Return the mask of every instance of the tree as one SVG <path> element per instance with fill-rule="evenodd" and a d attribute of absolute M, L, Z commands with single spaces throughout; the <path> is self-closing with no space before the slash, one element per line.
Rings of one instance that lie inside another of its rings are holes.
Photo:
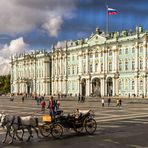
<path fill-rule="evenodd" d="M 0 76 L 0 94 L 10 93 L 10 82 L 11 76 L 10 75 L 6 75 L 4 76 Z"/>

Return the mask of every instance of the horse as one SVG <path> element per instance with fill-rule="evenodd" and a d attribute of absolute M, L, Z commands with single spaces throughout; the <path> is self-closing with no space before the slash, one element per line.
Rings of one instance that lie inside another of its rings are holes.
<path fill-rule="evenodd" d="M 35 130 L 38 137 L 39 139 L 38 130 L 36 129 L 38 126 L 38 118 L 34 116 L 27 116 L 23 117 L 15 115 L 9 115 L 1 114 L 0 117 L 0 124 L 1 126 L 6 128 L 7 130 L 4 140 L 2 142 L 4 143 L 6 141 L 8 133 L 11 138 L 10 142 L 9 143 L 9 144 L 13 143 L 14 138 L 15 140 L 15 134 L 19 140 L 23 140 L 24 130 L 25 129 L 27 129 L 30 135 L 29 136 L 27 140 L 28 141 L 30 141 L 30 138 L 33 138 L 31 127 L 32 128 Z M 22 132 L 23 132 L 21 137 L 19 137 L 17 132 L 18 130 L 22 130 Z M 10 133 L 12 130 L 12 136 Z"/>
<path fill-rule="evenodd" d="M 1 115 L 0 113 L 0 126 L 1 126 L 6 129 L 6 134 L 4 140 L 2 140 L 2 141 L 4 144 L 8 135 L 11 137 L 12 137 L 11 132 L 11 122 L 3 124 L 2 121 L 4 120 L 5 116 L 6 115 L 2 113 Z M 22 140 L 18 135 L 17 133 L 17 135 L 18 139 Z M 16 139 L 16 138 L 15 137 L 15 139 Z"/>

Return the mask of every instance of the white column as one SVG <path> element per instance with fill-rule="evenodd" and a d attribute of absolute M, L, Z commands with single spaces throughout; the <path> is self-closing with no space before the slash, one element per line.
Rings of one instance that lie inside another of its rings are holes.
<path fill-rule="evenodd" d="M 143 92 L 144 96 L 147 96 L 146 91 L 147 93 L 147 84 L 146 86 L 147 82 L 147 78 L 145 74 L 144 76 L 143 83 Z"/>
<path fill-rule="evenodd" d="M 93 52 L 93 60 L 92 65 L 93 73 L 95 73 L 95 52 Z"/>
<path fill-rule="evenodd" d="M 58 75 L 58 57 L 56 55 L 56 75 Z"/>
<path fill-rule="evenodd" d="M 116 95 L 119 95 L 119 78 L 117 78 L 116 81 Z"/>
<path fill-rule="evenodd" d="M 113 79 L 113 96 L 115 96 L 116 92 L 116 80 L 113 76 L 112 81 Z"/>
<path fill-rule="evenodd" d="M 80 84 L 79 82 L 80 87 L 79 85 L 80 89 L 80 95 L 82 95 L 82 83 L 80 78 Z"/>
<path fill-rule="evenodd" d="M 139 68 L 139 64 L 138 60 L 139 62 L 138 58 L 139 60 L 138 54 L 139 56 L 139 46 L 137 41 L 136 43 L 136 47 L 135 45 L 136 50 L 135 54 L 136 52 L 135 65 L 135 69 L 137 72 Z"/>
<path fill-rule="evenodd" d="M 82 73 L 82 68 L 83 70 L 82 65 L 82 56 L 80 52 L 79 55 L 79 72 L 78 72 L 80 76 Z"/>
<path fill-rule="evenodd" d="M 56 80 L 56 91 L 57 95 L 59 92 L 58 83 L 59 85 L 59 80 Z"/>
<path fill-rule="evenodd" d="M 138 92 L 138 77 L 136 75 L 135 80 L 135 94 L 137 97 L 139 93 Z"/>
<path fill-rule="evenodd" d="M 62 75 L 62 60 L 60 55 L 60 75 Z"/>
<path fill-rule="evenodd" d="M 147 46 L 146 41 L 144 41 L 144 45 L 143 54 L 143 70 L 146 71 L 147 67 L 147 62 L 146 58 L 148 57 L 146 57 L 147 51 Z"/>
<path fill-rule="evenodd" d="M 88 58 L 89 59 L 88 51 L 87 49 L 86 56 L 86 74 L 88 74 L 89 68 Z"/>
<path fill-rule="evenodd" d="M 101 96 L 104 96 L 105 94 L 105 79 L 103 78 L 101 78 Z"/>
<path fill-rule="evenodd" d="M 99 65 L 99 70 L 98 70 L 100 74 L 101 70 L 101 52 L 99 52 L 99 61 L 98 65 L 99 63 L 98 67 Z"/>
<path fill-rule="evenodd" d="M 88 78 L 86 81 L 86 96 L 89 96 L 90 92 L 90 80 Z"/>

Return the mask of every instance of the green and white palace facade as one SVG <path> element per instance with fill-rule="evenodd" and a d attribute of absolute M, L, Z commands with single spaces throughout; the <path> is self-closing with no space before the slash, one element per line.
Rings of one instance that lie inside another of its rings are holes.
<path fill-rule="evenodd" d="M 50 52 L 44 51 L 46 50 L 35 51 L 31 53 L 23 53 L 11 56 L 11 93 L 19 94 L 22 93 L 30 93 L 50 95 L 55 95 L 59 94 L 70 95 L 74 96 L 79 94 L 84 96 L 88 96 L 92 95 L 97 96 L 144 96 L 144 97 L 148 96 L 148 34 L 145 30 L 144 32 L 142 27 L 136 27 L 134 32 L 130 30 L 128 31 L 126 30 L 119 32 L 110 33 L 106 35 L 97 28 L 95 34 L 93 34 L 87 38 L 74 41 L 66 41 L 59 44 L 54 45 L 50 51 Z"/>

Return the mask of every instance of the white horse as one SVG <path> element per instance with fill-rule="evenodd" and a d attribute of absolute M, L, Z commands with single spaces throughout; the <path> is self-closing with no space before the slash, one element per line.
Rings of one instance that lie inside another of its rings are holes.
<path fill-rule="evenodd" d="M 38 137 L 39 137 L 38 132 L 39 131 L 35 128 L 38 127 L 38 118 L 33 116 L 28 116 L 24 117 L 16 116 L 12 115 L 0 114 L 0 125 L 5 128 L 7 129 L 7 130 L 4 140 L 2 142 L 4 143 L 6 140 L 9 133 L 10 138 L 11 137 L 11 141 L 9 142 L 10 144 L 14 142 L 13 141 L 15 137 L 15 134 L 19 140 L 23 140 L 24 130 L 25 129 L 27 129 L 30 135 L 29 136 L 27 140 L 28 142 L 32 136 L 33 137 L 31 128 L 33 128 L 36 132 Z M 18 130 L 22 130 L 22 132 L 23 132 L 21 137 L 19 137 L 17 132 Z M 11 136 L 11 131 L 12 131 L 12 135 Z"/>

